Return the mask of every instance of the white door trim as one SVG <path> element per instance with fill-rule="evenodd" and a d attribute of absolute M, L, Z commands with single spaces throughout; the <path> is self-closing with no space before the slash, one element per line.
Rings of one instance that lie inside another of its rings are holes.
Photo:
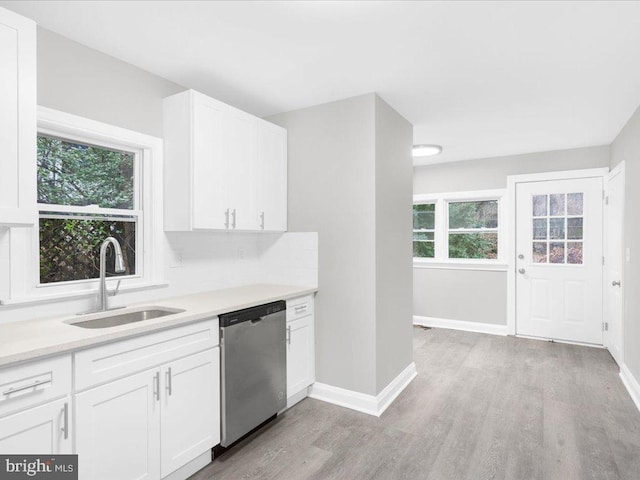
<path fill-rule="evenodd" d="M 619 326 L 620 330 L 620 337 L 619 354 L 620 358 L 615 360 L 622 365 L 624 362 L 624 354 L 625 332 L 624 328 L 625 318 L 625 279 L 625 256 L 624 249 L 625 245 L 624 238 L 625 233 L 626 193 L 626 169 L 625 162 L 622 161 L 605 176 L 605 192 L 608 186 L 608 180 L 618 175 L 622 175 L 623 185 L 622 220 L 622 240 L 620 278 L 622 282 L 622 289 L 621 293 L 622 301 L 622 313 Z M 606 275 L 603 275 L 603 309 L 607 309 L 608 301 L 608 279 Z M 605 208 L 604 226 L 605 226 L 604 236 L 609 231 L 608 226 L 609 217 Z M 605 262 L 607 262 L 608 244 L 606 241 L 604 247 Z M 603 310 L 603 319 L 607 319 L 606 310 Z"/>
<path fill-rule="evenodd" d="M 508 229 L 507 252 L 507 335 L 516 335 L 516 255 L 515 251 L 516 243 L 516 187 L 518 183 L 522 183 L 537 182 L 555 180 L 564 180 L 599 177 L 604 179 L 609 173 L 609 167 L 566 171 L 548 172 L 507 176 Z"/>

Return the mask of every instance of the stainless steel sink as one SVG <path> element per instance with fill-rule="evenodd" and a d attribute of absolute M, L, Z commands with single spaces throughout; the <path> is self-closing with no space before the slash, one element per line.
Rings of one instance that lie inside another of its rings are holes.
<path fill-rule="evenodd" d="M 144 321 L 184 312 L 185 310 L 162 307 L 142 307 L 138 309 L 118 313 L 104 312 L 91 315 L 93 318 L 80 321 L 66 322 L 77 327 L 94 329 L 99 328 L 105 328 L 123 325 L 136 322 Z"/>

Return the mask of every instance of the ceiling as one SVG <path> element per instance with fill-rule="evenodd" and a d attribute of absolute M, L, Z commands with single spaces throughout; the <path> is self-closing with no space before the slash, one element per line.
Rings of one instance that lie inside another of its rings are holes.
<path fill-rule="evenodd" d="M 640 2 L 445 2 L 285 1 L 281 2 L 101 1 L 0 1 L 1 5 L 36 20 L 43 27 L 180 84 L 198 90 L 260 116 L 274 114 L 375 91 L 414 125 L 414 143 L 443 144 L 444 152 L 430 162 L 453 161 L 611 143 L 640 102 Z"/>

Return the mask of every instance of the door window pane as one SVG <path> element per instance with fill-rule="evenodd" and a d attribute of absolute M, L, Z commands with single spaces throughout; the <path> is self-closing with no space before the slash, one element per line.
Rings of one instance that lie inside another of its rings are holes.
<path fill-rule="evenodd" d="M 547 240 L 547 221 L 546 217 L 541 219 L 533 219 L 533 238 L 538 239 Z"/>
<path fill-rule="evenodd" d="M 565 242 L 551 242 L 549 246 L 549 263 L 553 263 L 558 264 L 565 263 Z"/>
<path fill-rule="evenodd" d="M 565 216 L 565 194 L 551 194 L 550 197 L 550 216 Z"/>
<path fill-rule="evenodd" d="M 533 216 L 538 217 L 547 215 L 547 195 L 534 195 L 532 200 L 533 208 Z"/>
<path fill-rule="evenodd" d="M 567 242 L 567 264 L 583 264 L 583 242 Z"/>
<path fill-rule="evenodd" d="M 539 195 L 533 196 L 533 216 L 538 218 L 532 218 L 532 250 L 534 263 L 573 264 L 583 264 L 583 244 L 575 240 L 583 240 L 583 193 L 573 193 L 563 194 Z M 548 244 L 539 241 L 548 239 L 553 241 Z M 548 198 L 548 209 L 545 202 Z M 574 241 L 567 243 L 567 239 Z"/>
<path fill-rule="evenodd" d="M 549 221 L 550 239 L 565 239 L 565 218 L 551 218 Z"/>
<path fill-rule="evenodd" d="M 567 215 L 583 215 L 583 193 L 568 193 L 567 196 Z"/>
<path fill-rule="evenodd" d="M 532 257 L 534 263 L 547 263 L 547 242 L 533 242 Z"/>
<path fill-rule="evenodd" d="M 567 218 L 567 239 L 576 239 L 580 240 L 583 239 L 583 218 Z"/>

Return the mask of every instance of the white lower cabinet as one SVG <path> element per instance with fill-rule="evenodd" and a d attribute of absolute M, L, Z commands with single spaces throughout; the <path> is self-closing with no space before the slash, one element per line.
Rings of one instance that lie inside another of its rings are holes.
<path fill-rule="evenodd" d="M 67 454 L 72 453 L 71 422 L 71 397 L 67 397 L 28 409 L 0 419 L 0 453 L 5 454 Z"/>
<path fill-rule="evenodd" d="M 308 296 L 287 301 L 287 407 L 290 407 L 307 396 L 308 389 L 315 381 L 315 343 L 313 305 L 313 296 Z"/>
<path fill-rule="evenodd" d="M 159 369 L 133 375 L 87 391 L 76 395 L 76 441 L 79 464 L 79 478 L 90 480 L 106 479 L 160 479 L 160 434 Z"/>
<path fill-rule="evenodd" d="M 220 361 L 219 348 L 215 348 L 178 360 L 162 368 L 162 373 L 165 383 L 162 399 L 160 423 L 161 443 L 161 473 L 163 477 L 169 474 L 220 442 L 220 400 L 219 365 Z"/>
<path fill-rule="evenodd" d="M 140 373 L 92 389 L 76 395 L 76 442 L 79 459 L 80 478 L 90 480 L 160 479 L 175 471 L 219 443 L 219 348 L 215 347 Z"/>

